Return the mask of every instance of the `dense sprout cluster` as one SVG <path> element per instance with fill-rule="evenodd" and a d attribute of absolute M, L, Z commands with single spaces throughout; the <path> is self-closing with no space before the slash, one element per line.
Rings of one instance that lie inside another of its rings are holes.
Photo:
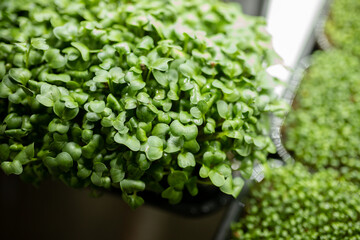
<path fill-rule="evenodd" d="M 329 16 L 325 24 L 325 33 L 327 37 L 331 44 L 338 48 L 343 49 L 355 55 L 360 56 L 360 14 L 359 16 L 360 8 L 360 1 L 356 0 L 334 0 L 332 3 Z"/>
<path fill-rule="evenodd" d="M 192 195 L 197 195 L 199 182 L 211 183 L 227 194 L 237 196 L 244 182 L 240 177 L 232 178 L 231 161 L 239 161 L 240 171 L 245 178 L 251 175 L 253 161 L 265 161 L 268 152 L 275 152 L 274 146 L 266 135 L 267 129 L 265 118 L 267 113 L 281 111 L 281 104 L 272 95 L 273 80 L 265 72 L 275 54 L 269 47 L 270 38 L 264 30 L 264 19 L 244 16 L 239 6 L 218 1 L 190 0 L 123 1 L 114 0 L 9 0 L 0 2 L 0 119 L 3 123 L 0 128 L 0 156 L 1 168 L 8 174 L 21 174 L 24 179 L 36 183 L 49 176 L 60 179 L 70 186 L 79 187 L 121 188 L 124 200 L 134 207 L 141 205 L 144 201 L 139 194 L 143 190 L 155 191 L 174 204 L 180 202 L 185 188 Z"/>
<path fill-rule="evenodd" d="M 252 189 L 251 198 L 246 206 L 245 211 L 246 216 L 237 223 L 232 225 L 233 233 L 232 239 L 295 239 L 299 240 L 304 239 L 359 239 L 360 229 L 360 198 L 357 197 L 359 189 L 356 185 L 339 177 L 338 172 L 332 169 L 320 171 L 312 175 L 305 167 L 300 164 L 295 164 L 273 170 L 266 179 L 266 180 Z"/>
<path fill-rule="evenodd" d="M 360 181 L 360 163 L 359 159 L 360 153 L 359 143 L 360 128 L 359 130 L 360 114 L 360 62 L 357 58 L 339 50 L 326 52 L 318 52 L 312 56 L 311 66 L 307 71 L 297 94 L 293 108 L 286 119 L 284 128 L 285 136 L 285 146 L 293 155 L 295 159 L 315 169 L 319 169 L 325 167 L 332 167 L 337 169 L 352 180 Z"/>

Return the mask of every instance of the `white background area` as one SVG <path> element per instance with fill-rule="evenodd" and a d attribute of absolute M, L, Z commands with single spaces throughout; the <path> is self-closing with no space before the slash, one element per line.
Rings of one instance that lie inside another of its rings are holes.
<path fill-rule="evenodd" d="M 282 57 L 285 65 L 291 68 L 295 67 L 310 36 L 317 21 L 325 2 L 325 0 L 270 0 L 269 6 L 267 14 L 268 28 L 269 33 L 273 36 L 273 43 L 275 51 Z M 284 81 L 288 80 L 291 73 L 289 70 L 279 65 L 270 68 L 268 73 Z"/>

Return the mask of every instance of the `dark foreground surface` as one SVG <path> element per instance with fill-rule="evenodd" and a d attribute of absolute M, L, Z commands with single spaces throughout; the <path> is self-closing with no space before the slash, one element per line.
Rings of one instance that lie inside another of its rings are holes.
<path fill-rule="evenodd" d="M 186 240 L 212 239 L 220 224 L 224 208 L 212 214 L 195 218 L 187 218 L 149 206 L 143 206 L 133 212 L 118 195 L 106 194 L 98 198 L 91 197 L 89 191 L 72 189 L 59 182 L 48 181 L 37 188 L 23 182 L 15 176 L 6 176 L 0 171 L 0 239 L 48 239 L 57 240 L 85 239 L 89 240 L 93 239 L 146 240 Z"/>

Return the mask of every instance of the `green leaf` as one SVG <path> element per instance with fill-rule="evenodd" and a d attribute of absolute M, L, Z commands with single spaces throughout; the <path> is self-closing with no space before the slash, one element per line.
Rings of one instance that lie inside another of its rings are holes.
<path fill-rule="evenodd" d="M 178 156 L 178 165 L 182 168 L 190 167 L 194 167 L 196 164 L 195 159 L 193 154 L 189 152 L 185 152 L 187 153 L 180 153 Z"/>
<path fill-rule="evenodd" d="M 143 191 L 145 188 L 145 183 L 143 181 L 137 180 L 127 179 L 125 179 L 120 182 L 120 186 L 122 191 L 127 193 L 131 193 L 139 191 Z"/>
<path fill-rule="evenodd" d="M 71 45 L 77 49 L 78 49 L 84 61 L 89 61 L 90 59 L 90 53 L 88 47 L 84 44 L 80 42 L 71 42 Z"/>
<path fill-rule="evenodd" d="M 152 72 L 155 79 L 159 84 L 165 87 L 167 87 L 169 85 L 168 76 L 169 73 L 165 72 L 164 73 L 160 71 L 156 70 L 155 70 Z"/>
<path fill-rule="evenodd" d="M 186 187 L 191 196 L 196 196 L 198 194 L 197 181 L 197 177 L 195 176 L 191 178 L 190 178 L 186 184 Z"/>
<path fill-rule="evenodd" d="M 118 112 L 122 111 L 122 107 L 119 102 L 114 96 L 115 95 L 109 94 L 107 97 L 107 104 L 106 106 L 113 110 L 117 111 Z"/>
<path fill-rule="evenodd" d="M 253 162 L 249 159 L 245 158 L 245 159 L 241 161 L 241 164 L 239 169 L 241 174 L 244 178 L 248 179 L 252 176 L 253 170 Z"/>
<path fill-rule="evenodd" d="M 236 152 L 241 156 L 245 157 L 249 156 L 252 150 L 252 148 L 250 144 L 247 144 L 245 143 L 235 149 Z"/>
<path fill-rule="evenodd" d="M 118 183 L 122 181 L 124 179 L 125 175 L 125 171 L 121 169 L 117 169 L 111 168 L 110 171 L 111 178 L 113 183 Z"/>
<path fill-rule="evenodd" d="M 34 143 L 33 143 L 29 145 L 22 150 L 14 157 L 14 161 L 19 161 L 23 166 L 23 164 L 27 164 L 30 160 L 31 161 L 35 154 L 34 145 Z"/>
<path fill-rule="evenodd" d="M 53 108 L 54 113 L 60 118 L 64 119 L 65 120 L 70 120 L 76 117 L 79 111 L 79 109 L 76 103 L 73 107 L 72 104 L 71 104 L 58 100 L 57 100 L 54 105 Z M 72 108 L 66 107 L 70 105 L 70 106 Z"/>
<path fill-rule="evenodd" d="M 179 118 L 180 122 L 184 124 L 188 123 L 190 122 L 192 117 L 189 113 L 184 111 L 180 111 Z"/>
<path fill-rule="evenodd" d="M 227 62 L 224 67 L 224 73 L 231 78 L 233 78 L 239 76 L 243 71 L 241 65 L 235 62 Z"/>
<path fill-rule="evenodd" d="M 120 55 L 125 54 L 127 55 L 128 54 L 131 52 L 131 49 L 128 43 L 124 42 L 120 43 L 118 43 L 114 45 L 114 47 L 116 50 Z"/>
<path fill-rule="evenodd" d="M 6 162 L 2 162 L 1 165 L 0 165 L 5 174 L 9 175 L 12 174 L 19 175 L 23 172 L 23 168 L 20 162 L 19 161 L 15 161 L 11 162 L 5 161 Z"/>
<path fill-rule="evenodd" d="M 110 163 L 111 168 L 110 171 L 111 178 L 113 183 L 117 183 L 121 182 L 124 178 L 125 176 L 125 172 L 123 168 L 123 166 L 118 159 L 112 159 Z"/>
<path fill-rule="evenodd" d="M 78 164 L 77 170 L 78 168 L 77 176 L 82 179 L 85 179 L 89 177 L 92 173 L 92 171 L 91 170 L 86 168 L 86 167 L 79 163 Z"/>
<path fill-rule="evenodd" d="M 103 101 L 96 100 L 89 102 L 89 106 L 90 110 L 96 113 L 102 113 L 104 111 L 105 107 L 105 102 Z"/>
<path fill-rule="evenodd" d="M 170 186 L 177 190 L 181 190 L 183 189 L 185 184 L 188 180 L 188 178 L 185 172 L 181 171 L 173 171 L 168 175 L 168 179 L 167 180 Z"/>
<path fill-rule="evenodd" d="M 206 134 L 210 134 L 215 133 L 215 131 L 216 123 L 214 119 L 210 118 L 209 119 L 208 117 L 207 122 L 204 129 L 204 133 Z"/>
<path fill-rule="evenodd" d="M 214 170 L 218 172 L 225 177 L 227 177 L 231 176 L 232 171 L 230 166 L 224 163 L 220 163 L 222 164 L 218 164 L 215 168 L 214 166 Z"/>
<path fill-rule="evenodd" d="M 154 161 L 159 159 L 162 157 L 163 153 L 163 142 L 159 137 L 155 136 L 150 136 L 147 141 L 145 148 L 145 152 L 147 157 L 150 161 Z"/>
<path fill-rule="evenodd" d="M 122 32 L 118 30 L 111 30 L 109 33 L 108 38 L 110 41 L 117 42 L 121 42 L 122 40 Z"/>
<path fill-rule="evenodd" d="M 229 178 L 226 178 L 224 185 L 221 186 L 220 189 L 223 192 L 229 195 L 231 195 L 235 198 L 239 195 L 244 184 L 244 180 L 239 177 L 233 179 L 232 177 L 227 177 Z"/>
<path fill-rule="evenodd" d="M 7 144 L 0 144 L 0 162 L 7 161 L 9 157 L 10 151 L 9 145 Z"/>
<path fill-rule="evenodd" d="M 9 72 L 9 74 L 10 78 L 19 83 L 26 85 L 27 83 L 30 79 L 32 75 L 30 71 L 28 69 L 20 68 L 11 68 Z"/>
<path fill-rule="evenodd" d="M 232 94 L 233 92 L 233 90 L 227 87 L 225 84 L 218 80 L 214 80 L 212 83 L 212 87 L 213 86 L 216 88 L 220 89 L 223 93 L 228 94 Z"/>
<path fill-rule="evenodd" d="M 125 194 L 127 193 L 123 193 L 122 196 L 123 200 L 133 209 L 135 209 L 140 206 L 144 204 L 144 199 L 141 197 L 135 194 L 131 195 Z"/>
<path fill-rule="evenodd" d="M 175 120 L 171 123 L 170 128 L 170 130 L 173 135 L 176 136 L 184 136 L 186 140 L 191 140 L 196 138 L 198 133 L 198 127 L 197 129 L 196 125 L 184 125 L 177 120 Z"/>
<path fill-rule="evenodd" d="M 149 169 L 151 165 L 152 165 L 150 161 L 148 161 L 145 154 L 139 154 L 137 158 L 136 157 L 136 161 L 140 169 L 145 171 Z"/>
<path fill-rule="evenodd" d="M 102 176 L 98 174 L 100 173 L 93 172 L 91 176 L 91 182 L 95 185 L 99 187 L 110 188 L 110 181 L 111 181 L 109 177 L 102 177 Z"/>
<path fill-rule="evenodd" d="M 167 71 L 168 69 L 168 62 L 172 61 L 174 59 L 170 58 L 159 58 L 157 59 L 153 62 L 151 62 L 149 67 L 152 69 L 155 69 L 161 71 Z"/>
<path fill-rule="evenodd" d="M 204 165 L 203 164 L 199 171 L 199 173 L 200 177 L 205 178 L 209 177 L 210 169 L 210 168 Z"/>
<path fill-rule="evenodd" d="M 151 134 L 160 138 L 164 138 L 167 133 L 169 132 L 170 128 L 167 124 L 161 123 L 159 123 L 155 125 L 151 133 L 153 133 Z"/>
<path fill-rule="evenodd" d="M 197 139 L 191 139 L 193 140 L 186 141 L 183 146 L 184 148 L 184 149 L 188 150 L 193 153 L 198 153 L 196 152 L 200 151 L 200 146 L 196 140 Z"/>
<path fill-rule="evenodd" d="M 127 134 L 122 134 L 116 133 L 114 137 L 115 142 L 122 144 L 126 146 L 133 151 L 139 151 L 140 149 L 140 142 L 135 136 L 131 136 Z"/>
<path fill-rule="evenodd" d="M 141 75 L 136 73 L 132 71 L 128 71 L 125 76 L 125 81 L 130 84 L 130 89 L 135 91 L 138 90 L 143 89 L 146 85 L 146 84 L 143 80 L 143 79 Z"/>
<path fill-rule="evenodd" d="M 258 147 L 259 149 L 263 149 L 265 148 L 267 144 L 266 139 L 262 136 L 259 136 L 255 137 L 253 141 L 254 141 L 254 145 Z"/>
<path fill-rule="evenodd" d="M 199 118 L 198 119 L 202 118 L 202 114 L 200 110 L 198 110 L 200 109 L 196 107 L 192 107 L 190 110 L 190 114 L 195 118 Z"/>
<path fill-rule="evenodd" d="M 233 178 L 233 191 L 231 195 L 235 198 L 237 198 L 239 195 L 245 183 L 243 179 L 239 177 L 235 177 L 237 178 Z"/>
<path fill-rule="evenodd" d="M 224 101 L 221 100 L 217 101 L 217 110 L 220 116 L 225 119 L 228 119 L 230 115 L 229 108 L 228 104 Z"/>
<path fill-rule="evenodd" d="M 246 89 L 242 91 L 242 98 L 247 101 L 253 100 L 253 99 L 257 98 L 258 94 L 256 92 L 249 89 Z"/>
<path fill-rule="evenodd" d="M 65 172 L 69 171 L 72 168 L 73 164 L 73 160 L 70 154 L 66 152 L 61 152 L 56 156 L 55 160 L 60 168 Z"/>
<path fill-rule="evenodd" d="M 89 96 L 87 93 L 79 92 L 71 92 L 70 94 L 73 99 L 80 105 L 86 104 L 84 103 L 88 100 Z"/>
<path fill-rule="evenodd" d="M 167 146 L 164 152 L 169 153 L 174 153 L 180 151 L 183 147 L 184 142 L 184 138 L 181 136 L 175 136 L 171 134 L 169 138 L 167 140 Z"/>
<path fill-rule="evenodd" d="M 70 154 L 72 159 L 75 161 L 76 161 L 80 158 L 82 154 L 82 151 L 81 146 L 74 142 L 69 142 L 64 146 L 63 151 L 64 152 L 66 152 Z"/>
<path fill-rule="evenodd" d="M 43 161 L 45 166 L 50 170 L 56 169 L 58 163 L 57 162 L 55 159 L 55 158 L 48 156 L 46 157 L 45 157 Z"/>
<path fill-rule="evenodd" d="M 210 170 L 209 175 L 209 177 L 211 181 L 215 186 L 220 187 L 223 185 L 224 185 L 225 181 L 225 177 L 218 172 L 214 170 Z"/>
<path fill-rule="evenodd" d="M 89 143 L 88 144 L 84 146 L 82 146 L 82 153 L 83 157 L 88 158 L 93 158 L 94 156 L 95 151 L 101 146 L 102 140 L 100 135 L 96 134 L 93 134 L 91 138 L 92 139 L 85 141 Z"/>
<path fill-rule="evenodd" d="M 42 50 L 46 50 L 49 49 L 49 45 L 46 43 L 46 39 L 42 38 L 32 38 L 31 41 L 31 45 L 36 49 Z"/>
<path fill-rule="evenodd" d="M 64 49 L 63 48 L 62 53 L 65 53 L 67 56 L 68 61 L 73 61 L 77 60 L 80 56 L 81 55 L 79 51 L 75 48 L 73 47 L 69 47 Z"/>
<path fill-rule="evenodd" d="M 57 83 L 66 83 L 70 81 L 71 81 L 71 77 L 67 74 L 46 74 L 45 77 L 46 81 L 50 83 L 56 84 Z"/>
<path fill-rule="evenodd" d="M 66 25 L 55 27 L 53 30 L 54 35 L 60 40 L 67 42 L 74 40 L 78 34 L 78 26 L 73 22 L 69 22 L 65 24 Z"/>
<path fill-rule="evenodd" d="M 18 42 L 20 43 L 15 43 L 16 48 L 19 50 L 21 51 L 19 52 L 27 52 L 29 49 L 28 44 L 24 42 Z"/>
<path fill-rule="evenodd" d="M 98 59 L 102 62 L 105 62 L 106 59 L 110 59 L 111 60 L 113 58 L 116 51 L 114 47 L 109 45 L 105 45 L 102 50 L 103 51 L 100 51 L 97 55 Z"/>
<path fill-rule="evenodd" d="M 164 37 L 163 32 L 164 26 L 162 22 L 157 20 L 157 19 L 150 15 L 148 16 L 149 22 L 152 26 L 153 26 L 160 37 L 161 38 L 163 39 Z"/>
<path fill-rule="evenodd" d="M 48 63 L 49 67 L 56 69 L 64 67 L 67 61 L 66 61 L 65 57 L 63 57 L 60 53 L 59 49 L 49 49 L 45 51 L 45 56 L 44 54 L 45 59 Z"/>
<path fill-rule="evenodd" d="M 52 107 L 54 103 L 54 101 L 48 97 L 43 95 L 37 95 L 36 98 L 37 101 L 43 105 L 47 107 Z"/>
<path fill-rule="evenodd" d="M 195 64 L 193 61 L 189 61 L 189 60 L 179 66 L 179 69 L 180 71 L 185 77 L 192 78 L 196 75 Z"/>
<path fill-rule="evenodd" d="M 106 58 L 99 66 L 100 67 L 103 69 L 108 70 L 112 67 L 113 67 L 115 63 L 114 64 L 114 60 L 110 58 Z"/>
<path fill-rule="evenodd" d="M 131 53 L 127 55 L 126 58 L 127 64 L 130 66 L 128 67 L 133 67 L 138 65 L 139 59 L 134 53 Z"/>
<path fill-rule="evenodd" d="M 93 166 L 93 170 L 101 176 L 104 172 L 108 171 L 108 169 L 106 165 L 104 163 L 100 162 L 95 162 Z"/>
<path fill-rule="evenodd" d="M 129 25 L 136 27 L 142 27 L 146 25 L 148 23 L 148 19 L 142 14 L 133 14 L 126 18 L 126 24 Z"/>
<path fill-rule="evenodd" d="M 124 74 L 122 69 L 119 67 L 115 67 L 111 68 L 109 72 L 110 78 L 110 80 L 114 83 L 119 84 L 124 83 L 125 79 L 124 81 L 125 74 Z"/>
<path fill-rule="evenodd" d="M 1 61 L 0 62 L 0 80 L 1 78 L 2 80 L 5 75 L 7 70 L 6 69 L 5 62 Z"/>
<path fill-rule="evenodd" d="M 57 132 L 61 134 L 63 134 L 67 133 L 70 127 L 68 122 L 55 118 L 49 123 L 48 128 L 49 132 Z"/>
<path fill-rule="evenodd" d="M 164 198 L 165 198 L 169 199 L 169 203 L 172 204 L 176 204 L 180 202 L 182 198 L 182 191 L 178 191 L 171 187 L 169 187 L 162 192 L 161 196 Z"/>
<path fill-rule="evenodd" d="M 150 36 L 147 36 L 143 37 L 141 41 L 139 43 L 137 47 L 137 48 L 146 50 L 150 50 L 150 49 L 154 48 L 154 41 Z"/>

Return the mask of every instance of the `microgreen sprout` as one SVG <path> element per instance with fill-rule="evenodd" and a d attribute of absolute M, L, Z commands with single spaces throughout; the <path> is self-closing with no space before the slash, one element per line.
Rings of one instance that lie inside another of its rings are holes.
<path fill-rule="evenodd" d="M 51 176 L 73 187 L 117 188 L 121 189 L 124 200 L 134 208 L 144 203 L 140 193 L 145 190 L 156 192 L 173 204 L 181 202 L 184 190 L 195 196 L 198 192 L 198 184 L 206 183 L 218 186 L 222 191 L 235 197 L 239 194 L 244 181 L 239 177 L 233 177 L 232 161 L 246 162 L 252 164 L 256 161 L 266 161 L 267 152 L 274 152 L 275 148 L 267 134 L 268 127 L 266 117 L 269 112 L 277 112 L 281 103 L 272 94 L 273 79 L 267 75 L 266 70 L 275 55 L 272 49 L 268 48 L 270 37 L 264 30 L 265 21 L 261 18 L 245 16 L 238 5 L 219 1 L 189 0 L 174 1 L 162 0 L 115 1 L 85 0 L 9 0 L 0 2 L 0 111 L 2 124 L 0 128 L 0 157 L 1 167 L 5 173 L 21 175 L 23 179 L 37 184 L 42 180 Z"/>

